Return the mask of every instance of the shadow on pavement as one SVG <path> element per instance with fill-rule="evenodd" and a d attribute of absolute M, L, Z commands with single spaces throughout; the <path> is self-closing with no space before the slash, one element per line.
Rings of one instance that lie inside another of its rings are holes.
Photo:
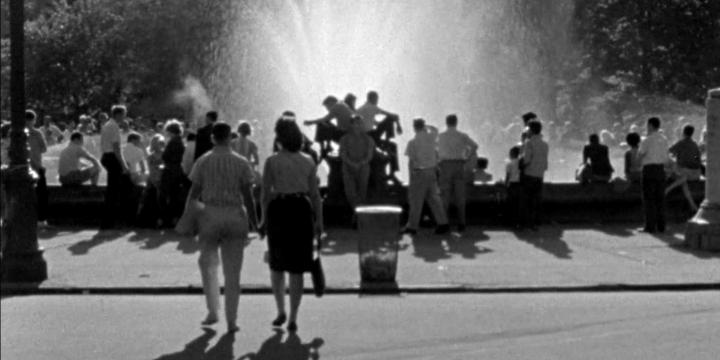
<path fill-rule="evenodd" d="M 571 255 L 572 251 L 566 242 L 562 240 L 563 233 L 563 229 L 556 226 L 545 226 L 547 227 L 542 227 L 537 231 L 526 230 L 520 231 L 515 231 L 514 233 L 519 240 L 529 243 L 535 247 L 551 254 L 560 259 L 571 259 Z"/>
<path fill-rule="evenodd" d="M 476 243 L 490 240 L 489 236 L 481 231 L 477 230 L 468 230 L 466 233 L 461 235 L 457 234 L 453 234 L 446 239 L 447 251 L 450 254 L 458 254 L 465 259 L 475 259 L 478 255 L 490 253 L 493 250 L 479 245 Z"/>
<path fill-rule="evenodd" d="M 234 359 L 233 346 L 235 340 L 233 332 L 224 334 L 212 348 L 208 349 L 210 340 L 215 336 L 216 331 L 205 327 L 204 334 L 187 343 L 182 351 L 163 355 L 154 360 L 193 360 L 197 359 L 220 360 L 229 360 Z"/>
<path fill-rule="evenodd" d="M 320 357 L 318 350 L 324 343 L 324 340 L 320 338 L 315 338 L 309 343 L 303 344 L 298 335 L 290 332 L 283 343 L 283 331 L 275 329 L 275 334 L 263 342 L 258 352 L 248 353 L 240 357 L 238 360 L 266 360 L 275 359 L 294 360 L 319 359 Z"/>
<path fill-rule="evenodd" d="M 454 253 L 461 256 L 465 259 L 474 259 L 479 255 L 492 252 L 491 249 L 476 245 L 480 242 L 489 240 L 489 236 L 478 230 L 468 230 L 468 232 L 462 235 L 455 233 L 442 236 L 427 234 L 418 234 L 411 236 L 414 251 L 413 255 L 422 259 L 427 262 L 436 262 L 443 259 L 450 259 Z"/>
<path fill-rule="evenodd" d="M 184 236 L 178 234 L 171 230 L 167 230 L 160 232 L 156 230 L 139 230 L 127 240 L 133 242 L 143 242 L 141 249 L 148 250 L 156 249 L 169 242 L 176 241 L 178 250 L 185 254 L 191 254 L 199 251 L 199 244 L 194 237 Z"/>
<path fill-rule="evenodd" d="M 87 240 L 82 240 L 68 247 L 68 250 L 74 255 L 86 255 L 91 248 L 98 246 L 106 242 L 110 242 L 126 235 L 130 231 L 122 230 L 112 230 L 108 231 L 100 231 L 91 238 Z"/>
<path fill-rule="evenodd" d="M 668 247 L 676 251 L 692 255 L 700 259 L 711 259 L 720 258 L 720 252 L 714 252 L 688 248 L 684 243 L 684 232 L 679 232 L 669 231 L 664 234 L 652 234 L 653 237 L 659 240 L 668 245 Z"/>

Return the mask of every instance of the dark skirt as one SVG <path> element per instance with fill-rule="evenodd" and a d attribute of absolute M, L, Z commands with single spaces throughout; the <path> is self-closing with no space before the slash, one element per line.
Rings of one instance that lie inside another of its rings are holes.
<path fill-rule="evenodd" d="M 312 206 L 307 196 L 299 195 L 286 195 L 277 197 L 270 202 L 268 208 L 268 220 L 267 229 L 270 270 L 277 271 L 295 273 L 311 272 L 313 261 L 313 249 L 314 231 Z"/>

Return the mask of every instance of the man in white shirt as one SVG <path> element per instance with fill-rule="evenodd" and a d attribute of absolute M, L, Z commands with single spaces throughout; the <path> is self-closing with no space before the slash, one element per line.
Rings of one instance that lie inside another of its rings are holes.
<path fill-rule="evenodd" d="M 642 183 L 643 201 L 645 217 L 645 225 L 642 231 L 648 233 L 665 232 L 665 216 L 664 212 L 665 192 L 665 172 L 664 168 L 669 159 L 668 152 L 669 147 L 666 137 L 660 133 L 660 119 L 656 117 L 651 117 L 647 122 L 647 135 L 640 145 L 638 155 L 643 167 L 642 172 Z"/>
<path fill-rule="evenodd" d="M 146 153 L 142 147 L 140 134 L 133 132 L 127 136 L 127 143 L 123 149 L 123 156 L 128 167 L 130 178 L 135 185 L 139 185 L 145 181 L 147 176 Z"/>
<path fill-rule="evenodd" d="M 89 180 L 93 186 L 97 186 L 100 169 L 100 162 L 84 148 L 84 138 L 82 133 L 75 131 L 70 136 L 70 141 L 67 146 L 60 154 L 58 167 L 59 181 L 64 186 L 77 186 L 81 185 Z M 88 167 L 81 164 L 81 158 L 89 161 L 92 165 Z"/>
<path fill-rule="evenodd" d="M 427 201 L 437 224 L 436 234 L 444 234 L 450 231 L 446 215 L 443 207 L 437 180 L 437 131 L 434 127 L 426 126 L 424 119 L 418 118 L 413 121 L 413 127 L 415 131 L 415 137 L 408 142 L 405 153 L 409 158 L 409 174 L 408 197 L 409 209 L 408 222 L 402 233 L 415 235 L 419 226 L 423 205 Z"/>
<path fill-rule="evenodd" d="M 127 181 L 128 168 L 121 151 L 121 132 L 119 124 L 123 122 L 127 114 L 126 106 L 116 105 L 111 108 L 112 117 L 103 125 L 100 138 L 102 155 L 101 159 L 101 163 L 107 172 L 107 183 L 105 197 L 105 212 L 101 228 L 108 229 L 113 227 L 115 220 L 118 216 L 117 210 L 122 194 L 126 187 Z"/>
<path fill-rule="evenodd" d="M 447 130 L 439 135 L 438 139 L 439 171 L 440 169 L 439 183 L 446 213 L 448 213 L 450 203 L 454 203 L 457 209 L 458 215 L 458 232 L 464 232 L 466 224 L 466 216 L 465 212 L 466 202 L 466 194 L 467 178 L 465 168 L 467 159 L 477 152 L 478 146 L 467 134 L 457 130 L 458 117 L 454 114 L 451 114 L 446 117 Z"/>

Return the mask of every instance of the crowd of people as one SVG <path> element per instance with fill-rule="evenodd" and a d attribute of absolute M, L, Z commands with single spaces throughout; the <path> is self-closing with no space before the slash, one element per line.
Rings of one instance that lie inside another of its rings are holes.
<path fill-rule="evenodd" d="M 206 112 L 204 125 L 192 133 L 178 120 L 168 120 L 150 134 L 147 141 L 128 124 L 127 109 L 122 105 L 113 106 L 99 127 L 101 158 L 96 158 L 85 146 L 85 137 L 98 131 L 95 121 L 85 116 L 77 129 L 66 135 L 45 116 L 41 127 L 34 126 L 38 115 L 32 110 L 25 111 L 31 167 L 38 175 L 38 219 L 44 224 L 47 214 L 47 187 L 42 159 L 49 145 L 68 140 L 58 159 L 58 179 L 63 186 L 97 185 L 101 167 L 108 174 L 101 229 L 112 229 L 120 220 L 130 225 L 172 228 L 180 222 L 193 223 L 201 245 L 199 263 L 208 310 L 205 326 L 219 321 L 220 297 L 217 270 L 221 261 L 225 280 L 225 316 L 230 331 L 235 331 L 244 239 L 253 228 L 268 239 L 268 260 L 278 313 L 272 324 L 279 327 L 288 321 L 288 330 L 297 330 L 297 315 L 303 292 L 303 273 L 312 270 L 320 235 L 323 231 L 323 210 L 317 169 L 321 160 L 339 162 L 344 195 L 352 208 L 368 203 L 369 180 L 373 171 L 384 180 L 396 179 L 398 149 L 393 139 L 402 129 L 398 115 L 378 107 L 378 92 L 369 91 L 366 103 L 355 110 L 355 96 L 347 96 L 342 102 L 330 95 L 323 102 L 328 115 L 303 123 L 317 126 L 315 139 L 320 146 L 319 154 L 313 147 L 313 142 L 302 133 L 292 111 L 285 111 L 276 122 L 272 155 L 261 165 L 257 143 L 252 140 L 252 126 L 242 121 L 235 132 L 215 111 Z M 455 113 L 445 117 L 446 129 L 441 132 L 422 118 L 412 120 L 414 135 L 403 152 L 408 159 L 409 180 L 407 188 L 408 218 L 402 233 L 417 234 L 424 206 L 428 204 L 440 235 L 450 231 L 449 208 L 455 206 L 457 231 L 466 230 L 466 189 L 475 180 L 488 182 L 487 159 L 478 157 L 479 143 L 458 128 L 459 118 Z M 697 209 L 686 182 L 700 179 L 703 172 L 702 147 L 693 140 L 694 126 L 684 125 L 681 138 L 671 147 L 657 117 L 648 118 L 644 138 L 635 130 L 626 135 L 625 182 L 639 182 L 642 187 L 646 233 L 665 232 L 664 199 L 668 192 L 680 186 L 693 210 Z M 517 143 L 511 144 L 505 164 L 506 214 L 514 228 L 537 230 L 541 223 L 540 212 L 544 179 L 548 166 L 550 146 L 543 136 L 544 125 L 535 113 L 524 113 Z M 590 134 L 582 153 L 582 163 L 577 179 L 584 183 L 616 181 L 603 134 Z M 2 162 L 7 165 L 9 124 L 2 125 Z M 285 312 L 286 272 L 289 276 L 290 313 Z M 380 167 L 371 166 L 380 157 Z"/>

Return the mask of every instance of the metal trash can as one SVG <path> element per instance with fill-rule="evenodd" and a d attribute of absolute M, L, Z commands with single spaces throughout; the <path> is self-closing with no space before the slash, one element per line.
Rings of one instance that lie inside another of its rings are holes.
<path fill-rule="evenodd" d="M 397 270 L 399 240 L 400 236 L 400 217 L 402 209 L 396 206 L 377 205 L 379 206 L 357 206 L 356 211 L 358 229 L 360 233 L 358 244 L 359 264 L 362 283 L 395 283 Z"/>

